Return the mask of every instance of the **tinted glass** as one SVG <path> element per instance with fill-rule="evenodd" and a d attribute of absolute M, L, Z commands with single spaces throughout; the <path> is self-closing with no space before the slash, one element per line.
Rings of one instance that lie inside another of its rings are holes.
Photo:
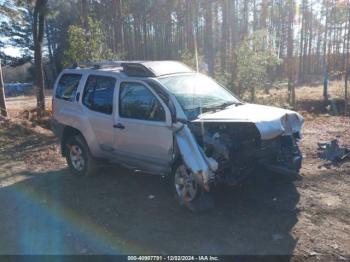
<path fill-rule="evenodd" d="M 86 83 L 84 91 L 83 100 L 83 104 L 87 106 L 91 110 L 107 114 L 112 114 L 113 108 L 113 98 L 114 90 L 116 79 L 112 77 L 98 76 L 89 76 Z"/>
<path fill-rule="evenodd" d="M 122 83 L 120 89 L 119 108 L 120 116 L 122 117 L 142 120 L 157 121 L 165 121 L 165 114 L 164 110 L 162 106 L 158 100 L 148 88 L 141 84 L 137 83 Z"/>
<path fill-rule="evenodd" d="M 55 97 L 59 99 L 63 99 L 69 101 L 74 101 L 81 76 L 80 74 L 66 74 L 62 75 L 57 85 Z"/>

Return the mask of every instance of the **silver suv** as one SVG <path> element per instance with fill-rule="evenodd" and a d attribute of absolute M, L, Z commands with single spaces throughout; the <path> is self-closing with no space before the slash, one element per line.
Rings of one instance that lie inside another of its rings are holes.
<path fill-rule="evenodd" d="M 53 99 L 53 130 L 60 139 L 62 151 L 72 173 L 78 176 L 87 176 L 95 173 L 100 160 L 109 160 L 139 171 L 168 177 L 174 194 L 179 202 L 193 210 L 201 209 L 210 198 L 208 193 L 217 184 L 235 185 L 250 174 L 256 167 L 261 166 L 282 174 L 295 177 L 301 167 L 302 157 L 297 144 L 304 119 L 297 112 L 271 107 L 245 103 L 236 98 L 233 94 L 210 78 L 194 71 L 181 63 L 173 61 L 153 61 L 151 62 L 114 62 L 102 63 L 84 67 L 77 65 L 70 69 L 63 70 L 55 84 Z"/>

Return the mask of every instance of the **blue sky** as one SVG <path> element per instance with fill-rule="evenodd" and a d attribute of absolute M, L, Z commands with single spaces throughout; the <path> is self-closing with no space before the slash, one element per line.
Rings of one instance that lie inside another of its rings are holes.
<path fill-rule="evenodd" d="M 4 48 L 3 51 L 6 55 L 14 57 L 20 57 L 21 55 L 21 50 L 18 48 L 9 46 L 9 47 Z"/>
<path fill-rule="evenodd" d="M 0 48 L 1 49 L 0 51 L 2 51 L 7 55 L 15 57 L 20 57 L 21 55 L 21 50 L 22 49 L 11 46 L 6 46 L 7 38 L 2 36 L 0 36 L 0 41 L 5 43 L 5 47 L 4 48 Z M 12 1 L 6 0 L 0 0 L 0 6 L 4 6 L 5 5 L 7 6 L 12 4 Z M 0 13 L 0 23 L 7 20 L 7 17 L 4 15 Z"/>

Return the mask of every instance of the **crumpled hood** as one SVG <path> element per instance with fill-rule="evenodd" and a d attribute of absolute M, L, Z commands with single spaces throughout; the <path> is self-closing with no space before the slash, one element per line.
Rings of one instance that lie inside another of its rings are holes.
<path fill-rule="evenodd" d="M 261 135 L 261 139 L 265 140 L 272 139 L 282 134 L 290 134 L 300 132 L 304 121 L 303 117 L 296 112 L 289 110 L 274 107 L 252 104 L 243 104 L 235 106 L 237 105 L 230 106 L 223 110 L 215 112 L 209 112 L 201 114 L 194 122 L 202 121 L 207 122 L 251 122 L 255 124 Z"/>

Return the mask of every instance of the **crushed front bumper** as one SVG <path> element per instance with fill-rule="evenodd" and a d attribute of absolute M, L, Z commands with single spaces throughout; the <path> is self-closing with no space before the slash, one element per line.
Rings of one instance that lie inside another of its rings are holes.
<path fill-rule="evenodd" d="M 235 185 L 243 180 L 253 173 L 263 168 L 267 170 L 293 178 L 298 177 L 302 164 L 302 155 L 297 144 L 297 140 L 295 136 L 281 136 L 274 139 L 261 141 L 260 145 L 253 148 L 246 148 L 241 150 L 231 158 L 231 161 L 224 163 L 219 163 L 219 168 L 216 174 L 216 179 L 215 183 L 221 183 L 231 185 Z"/>

